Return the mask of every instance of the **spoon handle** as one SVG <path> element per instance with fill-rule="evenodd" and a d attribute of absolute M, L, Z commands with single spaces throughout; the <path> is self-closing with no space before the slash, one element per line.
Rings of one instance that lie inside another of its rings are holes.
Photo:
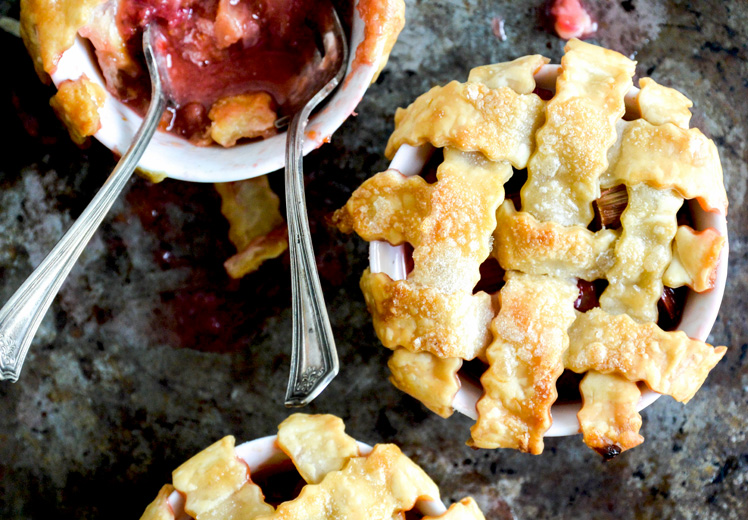
<path fill-rule="evenodd" d="M 131 176 L 156 129 L 166 104 L 160 80 L 154 64 L 155 60 L 148 38 L 144 37 L 144 48 L 152 85 L 152 99 L 148 112 L 131 145 L 91 202 L 54 248 L 14 294 L 0 311 L 0 380 L 17 381 L 29 347 L 41 321 L 62 284 L 83 250 Z"/>
<path fill-rule="evenodd" d="M 284 404 L 289 407 L 299 407 L 307 405 L 321 392 L 338 373 L 338 358 L 321 288 L 310 235 L 304 191 L 302 152 L 304 133 L 309 115 L 314 106 L 311 102 L 292 118 L 287 134 L 286 165 L 285 175 L 286 198 L 292 285 L 292 345 L 291 370 Z"/>

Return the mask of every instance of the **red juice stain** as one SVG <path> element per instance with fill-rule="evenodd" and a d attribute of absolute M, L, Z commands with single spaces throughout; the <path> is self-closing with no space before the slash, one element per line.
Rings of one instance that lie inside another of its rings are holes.
<path fill-rule="evenodd" d="M 590 36 L 597 31 L 597 24 L 591 17 L 580 0 L 551 0 L 547 3 L 546 12 L 550 22 L 552 22 L 553 29 L 560 38 L 567 40 L 574 38 L 582 38 Z"/>

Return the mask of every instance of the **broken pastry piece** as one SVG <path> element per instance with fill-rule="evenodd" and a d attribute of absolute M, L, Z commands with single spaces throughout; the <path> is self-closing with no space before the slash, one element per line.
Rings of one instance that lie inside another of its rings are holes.
<path fill-rule="evenodd" d="M 636 63 L 621 54 L 573 39 L 566 48 L 552 98 L 545 102 L 536 95 L 535 72 L 548 61 L 538 55 L 472 69 L 466 83 L 455 81 L 429 91 L 398 112 L 385 155 L 391 158 L 402 145 L 442 147 L 444 156 L 434 182 L 388 170 L 366 181 L 332 219 L 341 231 L 412 248 L 412 267 L 403 281 L 367 269 L 360 282 L 379 339 L 395 352 L 389 362 L 393 384 L 442 416 L 450 415 L 459 378 L 481 371 L 483 392 L 470 445 L 487 448 L 508 447 L 536 454 L 543 450 L 543 435 L 551 425 L 551 408 L 557 398 L 556 381 L 564 369 L 587 374 L 581 388 L 583 399 L 579 420 L 586 444 L 608 458 L 640 444 L 641 419 L 636 409 L 643 386 L 685 402 L 691 398 L 725 351 L 659 327 L 658 303 L 668 304 L 668 319 L 676 323 L 684 305 L 679 300 L 662 298 L 684 284 L 699 292 L 712 288 L 725 238 L 712 229 L 695 231 L 677 223 L 683 202 L 695 199 L 704 209 L 726 213 L 727 201 L 716 146 L 697 129 L 689 127 L 691 102 L 681 93 L 643 78 L 639 97 L 627 108 L 625 96 L 630 92 Z M 505 275 L 504 282 L 482 283 L 491 271 Z"/>
<path fill-rule="evenodd" d="M 229 239 L 237 247 L 237 253 L 226 261 L 224 265 L 227 272 L 232 278 L 238 279 L 255 270 L 266 260 L 280 256 L 288 247 L 286 224 L 279 211 L 279 198 L 270 188 L 267 178 L 263 176 L 236 182 L 214 184 L 222 200 L 221 211 L 229 222 Z"/>
<path fill-rule="evenodd" d="M 699 233 L 688 226 L 680 226 L 677 231 L 673 243 L 673 253 L 671 262 L 664 274 L 663 281 L 667 286 L 675 288 L 687 285 L 697 292 L 703 292 L 714 287 L 719 258 L 725 243 L 725 237 L 710 228 Z"/>
<path fill-rule="evenodd" d="M 456 395 L 460 388 L 460 382 L 457 374 L 464 361 L 459 357 L 441 358 L 428 352 L 412 352 L 404 348 L 397 348 L 388 361 L 388 366 L 391 372 L 390 382 L 397 388 L 422 402 L 425 406 L 442 417 L 447 418 L 453 413 L 452 404 Z"/>
<path fill-rule="evenodd" d="M 184 517 L 169 504 L 181 502 L 173 493 L 179 493 L 184 501 L 184 513 L 194 520 L 260 519 L 265 520 L 357 520 L 365 518 L 373 520 L 388 520 L 423 517 L 418 513 L 418 501 L 439 500 L 439 489 L 425 472 L 393 444 L 378 444 L 366 455 L 361 455 L 358 443 L 345 433 L 342 420 L 332 415 L 293 414 L 279 425 L 277 443 L 306 482 L 296 496 L 273 507 L 265 501 L 265 495 L 289 495 L 294 489 L 280 491 L 268 488 L 271 481 L 252 482 L 252 473 L 244 460 L 238 457 L 234 447 L 234 437 L 228 436 L 202 451 L 180 466 L 173 474 L 174 486 L 164 486 L 155 500 L 147 508 L 140 520 L 174 520 Z M 436 518 L 483 520 L 483 516 L 473 498 L 467 498 L 454 505 L 443 515 Z M 292 485 L 288 479 L 275 479 L 275 486 Z M 270 464 L 283 467 L 275 455 Z"/>
<path fill-rule="evenodd" d="M 580 391 L 583 403 L 578 415 L 581 430 L 585 444 L 599 453 L 607 460 L 613 458 L 621 453 L 642 443 L 644 439 L 639 433 L 642 423 L 642 419 L 636 408 L 641 395 L 637 385 L 618 375 L 604 375 L 592 370 L 585 375 L 580 384 Z"/>
<path fill-rule="evenodd" d="M 82 77 L 74 81 L 69 80 L 60 84 L 58 91 L 50 100 L 50 104 L 57 115 L 67 127 L 71 138 L 76 144 L 81 145 L 85 144 L 88 137 L 94 135 L 101 127 L 99 116 L 99 111 L 103 106 L 105 98 L 105 93 L 102 87 L 90 81 L 84 74 Z"/>

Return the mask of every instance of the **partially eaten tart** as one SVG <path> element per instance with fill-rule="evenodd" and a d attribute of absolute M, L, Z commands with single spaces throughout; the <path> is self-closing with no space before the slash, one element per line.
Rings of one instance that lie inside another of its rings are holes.
<path fill-rule="evenodd" d="M 140 520 L 176 520 L 184 518 L 220 520 L 243 519 L 323 520 L 327 519 L 356 520 L 365 518 L 373 520 L 402 520 L 419 518 L 434 520 L 485 520 L 473 498 L 466 498 L 446 509 L 440 500 L 437 486 L 424 471 L 392 444 L 378 444 L 372 449 L 345 434 L 343 421 L 335 416 L 294 414 L 280 424 L 276 438 L 264 438 L 236 447 L 232 436 L 225 437 L 191 458 L 173 472 L 173 485 L 165 485 L 156 498 L 146 509 Z"/>
<path fill-rule="evenodd" d="M 569 41 L 552 89 L 538 88 L 535 76 L 549 72 L 548 59 L 537 55 L 471 70 L 468 80 L 435 87 L 395 114 L 395 129 L 384 153 L 390 158 L 408 146 L 434 148 L 435 175 L 407 176 L 392 168 L 367 180 L 332 219 L 343 232 L 356 232 L 366 240 L 409 245 L 412 259 L 409 271 L 399 281 L 381 272 L 365 271 L 360 283 L 379 339 L 394 352 L 389 363 L 393 383 L 444 417 L 451 415 L 463 372 L 478 374 L 482 391 L 469 444 L 481 448 L 512 448 L 535 454 L 543 452 L 543 437 L 552 425 L 551 408 L 560 396 L 556 385 L 561 375 L 582 402 L 577 418 L 586 444 L 608 458 L 641 443 L 641 417 L 636 409 L 643 391 L 666 394 L 684 403 L 691 399 L 726 351 L 673 330 L 683 306 L 680 286 L 699 292 L 712 289 L 726 237 L 712 229 L 693 230 L 685 201 L 694 200 L 705 211 L 727 214 L 727 201 L 717 149 L 697 128 L 689 128 L 691 102 L 682 94 L 644 77 L 637 95 L 631 86 L 636 63 L 618 53 L 576 40 Z M 636 94 L 636 110 L 626 111 L 626 98 Z"/>
<path fill-rule="evenodd" d="M 153 0 L 28 0 L 22 3 L 21 33 L 39 74 L 46 79 L 55 72 L 62 54 L 72 46 L 77 35 L 89 41 L 95 53 L 106 90 L 142 116 L 149 103 L 150 88 L 141 50 L 142 31 L 146 25 L 158 24 L 161 35 L 157 43 L 169 60 L 171 96 L 176 106 L 165 114 L 160 127 L 201 146 L 217 143 L 225 147 L 233 146 L 240 140 L 262 139 L 277 134 L 276 120 L 294 114 L 311 97 L 310 86 L 317 61 L 322 59 L 318 50 L 316 26 L 329 26 L 329 10 L 321 6 L 334 4 L 345 25 L 350 29 L 354 15 L 364 20 L 365 33 L 359 49 L 351 49 L 359 62 L 374 65 L 381 70 L 404 23 L 404 5 L 402 0 L 179 0 L 168 2 Z M 72 100 L 70 92 L 56 100 L 55 109 L 69 128 L 77 143 L 97 132 L 104 93 L 101 82 L 83 76 L 68 79 L 78 96 Z"/>

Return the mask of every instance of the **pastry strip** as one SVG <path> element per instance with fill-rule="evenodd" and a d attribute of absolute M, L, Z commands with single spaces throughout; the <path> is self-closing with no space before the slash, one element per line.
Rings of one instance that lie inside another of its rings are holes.
<path fill-rule="evenodd" d="M 99 111 L 104 105 L 106 93 L 102 87 L 84 75 L 75 81 L 67 80 L 61 83 L 56 94 L 51 98 L 50 103 L 57 116 L 65 125 L 72 140 L 79 145 L 86 143 L 87 138 L 98 132 L 101 127 Z"/>
<path fill-rule="evenodd" d="M 641 396 L 637 384 L 615 374 L 602 374 L 590 370 L 581 381 L 580 388 L 583 404 L 577 415 L 579 421 L 585 444 L 608 459 L 642 443 L 644 439 L 639 433 L 642 423 L 642 419 L 636 408 Z"/>
<path fill-rule="evenodd" d="M 538 455 L 543 449 L 543 436 L 551 424 L 551 407 L 557 398 L 556 381 L 563 371 L 562 357 L 569 341 L 566 331 L 575 318 L 574 302 L 579 294 L 574 281 L 508 271 L 507 281 L 500 294 L 501 309 L 490 326 L 495 338 L 486 352 L 490 366 L 480 379 L 485 393 L 477 404 L 478 420 L 471 430 L 472 440 L 471 445 L 482 448 L 513 448 Z"/>
<path fill-rule="evenodd" d="M 270 188 L 267 177 L 258 177 L 242 181 L 226 183 L 218 183 L 214 185 L 222 199 L 221 212 L 229 223 L 229 238 L 238 251 L 223 264 L 229 275 L 236 280 L 257 269 L 266 260 L 280 256 L 288 247 L 286 224 L 279 211 L 279 198 Z"/>
<path fill-rule="evenodd" d="M 496 214 L 497 222 L 493 254 L 503 268 L 525 272 L 529 274 L 543 274 L 566 278 L 576 277 L 591 281 L 604 277 L 606 272 L 614 263 L 614 245 L 619 235 L 618 231 L 606 229 L 594 233 L 581 226 L 564 226 L 551 222 L 539 222 L 529 213 L 515 211 L 512 200 L 507 200 L 500 207 Z"/>
<path fill-rule="evenodd" d="M 417 146 L 429 143 L 436 147 L 450 147 L 465 151 L 478 151 L 493 161 L 507 160 L 516 168 L 521 169 L 525 167 L 534 146 L 533 135 L 542 122 L 544 102 L 535 94 L 521 95 L 509 88 L 491 89 L 479 83 L 461 83 L 453 81 L 443 87 L 437 86 L 419 97 L 406 109 L 398 108 L 395 117 L 395 129 L 388 142 L 385 154 L 390 160 L 402 144 Z"/>
<path fill-rule="evenodd" d="M 342 232 L 349 233 L 354 231 L 366 241 L 383 240 L 395 246 L 407 241 L 416 247 L 420 237 L 420 224 L 430 210 L 430 204 L 433 185 L 429 185 L 424 179 L 418 176 L 406 177 L 394 170 L 387 170 L 370 178 L 356 189 L 344 207 L 334 213 L 332 221 Z"/>
<path fill-rule="evenodd" d="M 611 150 L 610 168 L 601 179 L 602 187 L 609 187 L 622 183 L 631 186 L 644 183 L 661 190 L 673 189 L 686 199 L 696 199 L 706 211 L 716 211 L 726 214 L 728 204 L 723 181 L 722 169 L 716 146 L 696 128 L 685 130 L 669 123 L 657 126 L 641 119 L 630 122 L 624 121 L 619 122 L 621 135 L 620 142 Z"/>
<path fill-rule="evenodd" d="M 172 509 L 168 502 L 168 498 L 174 490 L 173 486 L 167 484 L 162 487 L 154 501 L 147 506 L 140 520 L 176 520 Z"/>
<path fill-rule="evenodd" d="M 615 265 L 606 273 L 609 284 L 600 298 L 600 307 L 610 314 L 628 314 L 637 321 L 646 322 L 656 322 L 658 318 L 657 304 L 663 291 L 662 277 L 672 257 L 671 244 L 677 230 L 677 213 L 683 202 L 683 198 L 669 190 L 663 191 L 642 184 L 628 188 L 628 205 L 621 216 L 622 234 L 615 246 Z"/>
<path fill-rule="evenodd" d="M 506 162 L 491 162 L 478 153 L 461 152 L 450 148 L 444 148 L 444 162 L 437 169 L 438 182 L 434 184 L 429 213 L 422 223 L 420 238 L 413 253 L 414 269 L 407 279 L 414 284 L 432 287 L 447 293 L 463 292 L 469 295 L 480 279 L 479 266 L 488 256 L 491 251 L 493 231 L 496 227 L 496 210 L 504 198 L 503 184 L 512 176 L 512 167 Z"/>
<path fill-rule="evenodd" d="M 263 493 L 260 487 L 249 480 L 245 484 L 223 501 L 211 509 L 196 516 L 196 520 L 251 520 L 259 516 L 273 513 L 274 508 L 265 502 Z"/>
<path fill-rule="evenodd" d="M 345 426 L 341 418 L 331 415 L 309 415 L 296 413 L 290 416 L 281 423 L 278 428 L 278 445 L 283 452 L 287 454 L 306 483 L 315 484 L 319 483 L 329 472 L 341 470 L 350 458 L 359 456 L 359 449 L 355 440 L 345 433 Z"/>
<path fill-rule="evenodd" d="M 397 388 L 418 400 L 435 413 L 445 418 L 451 416 L 454 410 L 452 405 L 454 398 L 461 386 L 457 374 L 463 362 L 460 358 L 439 358 L 428 352 L 412 352 L 404 348 L 396 348 L 388 362 L 388 366 L 391 372 L 390 382 Z"/>
<path fill-rule="evenodd" d="M 41 78 L 49 79 L 47 75 L 54 73 L 62 53 L 72 46 L 79 29 L 88 22 L 97 5 L 101 4 L 105 0 L 60 0 L 56 1 L 42 0 L 25 0 L 24 8 L 21 12 L 21 35 L 29 52 L 34 59 L 34 67 Z"/>
<path fill-rule="evenodd" d="M 534 76 L 543 65 L 547 64 L 550 60 L 540 55 L 529 55 L 511 61 L 477 67 L 472 69 L 469 74 L 468 83 L 480 83 L 489 88 L 496 89 L 507 87 L 519 94 L 531 94 L 535 90 L 536 84 Z"/>
<path fill-rule="evenodd" d="M 174 487 L 181 493 L 185 495 L 185 511 L 194 518 L 215 508 L 237 491 L 249 480 L 249 470 L 245 463 L 237 458 L 234 451 L 235 441 L 233 436 L 227 436 L 197 454 L 174 470 L 172 475 Z"/>
<path fill-rule="evenodd" d="M 569 348 L 565 357 L 564 366 L 578 373 L 594 370 L 605 374 L 614 372 L 623 376 L 630 381 L 643 381 L 654 391 L 671 396 L 682 403 L 690 400 L 703 383 L 709 372 L 725 354 L 726 348 L 722 346 L 716 348 L 701 341 L 689 339 L 683 331 L 665 332 L 654 323 L 638 324 L 628 315 L 610 315 L 598 307 L 578 316 L 569 330 Z"/>
<path fill-rule="evenodd" d="M 522 189 L 522 210 L 530 213 L 541 222 L 552 221 L 562 225 L 588 225 L 593 217 L 592 203 L 600 194 L 598 178 L 608 167 L 607 151 L 616 141 L 616 122 L 625 113 L 624 96 L 631 86 L 636 63 L 618 53 L 576 40 L 570 40 L 566 46 L 566 53 L 562 59 L 562 71 L 557 80 L 556 93 L 546 106 L 546 121 L 536 135 L 536 150 L 528 164 L 528 181 Z"/>
<path fill-rule="evenodd" d="M 325 520 L 333 518 L 339 520 L 355 520 L 367 518 L 392 518 L 397 512 L 411 510 L 418 499 L 435 499 L 439 497 L 438 487 L 420 468 L 401 452 L 398 446 L 378 444 L 367 457 L 353 457 L 342 470 L 331 472 L 317 485 L 310 484 L 304 487 L 297 499 L 281 504 L 274 514 L 260 517 L 264 520 Z"/>
<path fill-rule="evenodd" d="M 667 286 L 675 288 L 687 285 L 697 292 L 702 292 L 714 288 L 720 254 L 725 243 L 725 238 L 713 229 L 709 228 L 700 233 L 687 226 L 680 226 L 677 230 L 673 244 L 673 258 L 664 275 L 663 281 Z"/>
<path fill-rule="evenodd" d="M 393 281 L 385 273 L 371 273 L 368 268 L 362 276 L 360 284 L 369 310 L 372 315 L 375 331 L 383 345 L 391 349 L 401 346 L 413 352 L 427 351 L 441 358 L 460 358 L 469 360 L 482 355 L 491 338 L 489 324 L 494 315 L 493 304 L 489 295 L 483 292 L 472 294 L 457 293 L 450 295 L 433 288 L 414 285 L 404 280 Z"/>
<path fill-rule="evenodd" d="M 687 97 L 677 90 L 660 85 L 650 78 L 643 78 L 639 80 L 640 91 L 637 100 L 642 118 L 654 125 L 659 125 L 670 123 L 684 129 L 688 129 L 691 116 L 690 108 L 694 105 Z"/>

